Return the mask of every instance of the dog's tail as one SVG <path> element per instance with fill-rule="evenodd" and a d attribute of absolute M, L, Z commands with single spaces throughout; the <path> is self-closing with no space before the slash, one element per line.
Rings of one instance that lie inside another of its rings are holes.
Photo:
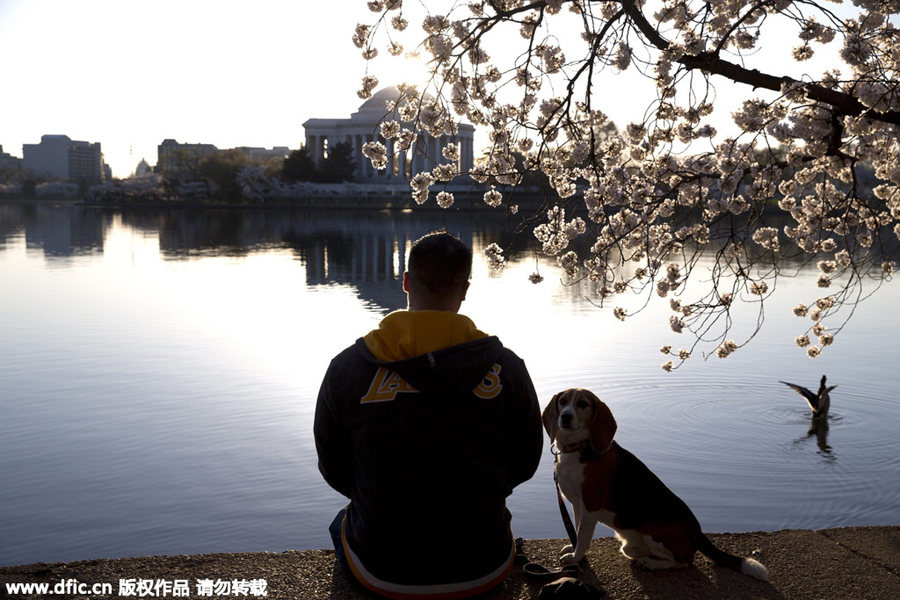
<path fill-rule="evenodd" d="M 768 572 L 765 566 L 754 559 L 736 556 L 719 549 L 713 544 L 705 534 L 701 534 L 701 538 L 699 542 L 698 550 L 717 564 L 734 569 L 757 579 L 768 581 Z"/>

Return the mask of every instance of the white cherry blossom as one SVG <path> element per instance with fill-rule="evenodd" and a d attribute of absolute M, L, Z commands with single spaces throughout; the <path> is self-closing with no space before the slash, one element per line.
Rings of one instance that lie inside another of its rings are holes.
<path fill-rule="evenodd" d="M 395 155 L 454 132 L 463 121 L 478 127 L 489 141 L 471 170 L 459 171 L 460 149 L 454 141 L 438 149 L 425 171 L 408 175 L 414 202 L 428 202 L 430 187 L 462 179 L 489 207 L 505 210 L 533 234 L 540 252 L 556 257 L 569 281 L 595 281 L 599 302 L 627 291 L 674 301 L 671 329 L 690 332 L 725 358 L 740 346 L 728 337 L 737 304 L 764 305 L 791 264 L 817 264 L 819 276 L 810 283 L 810 298 L 792 310 L 820 324 L 869 295 L 866 286 L 892 279 L 897 258 L 891 251 L 900 235 L 900 57 L 897 47 L 898 3 L 859 0 L 839 11 L 830 0 L 783 0 L 760 4 L 731 0 L 589 1 L 583 0 L 428 0 L 422 3 L 376 0 L 359 7 L 369 18 L 349 33 L 366 58 L 360 96 L 368 99 L 378 84 L 377 64 L 413 47 L 428 61 L 431 79 L 390 106 L 377 139 L 363 150 L 378 169 Z M 547 205 L 531 215 L 510 202 L 530 176 L 546 180 Z M 611 94 L 626 94 L 638 110 L 631 121 L 613 127 L 604 111 Z M 812 346 L 806 330 L 795 332 L 795 341 L 812 359 L 834 343 L 833 333 L 817 333 L 819 345 Z M 649 95 L 633 94 L 619 82 L 634 72 L 652 78 L 656 89 Z M 719 107 L 715 91 L 726 86 L 745 94 L 737 106 Z M 774 34 L 795 42 L 778 51 L 765 46 Z M 505 262 L 498 246 L 487 253 L 493 265 Z M 440 190 L 434 200 L 449 207 L 453 193 Z M 727 132 L 712 118 L 729 119 L 735 124 Z M 700 257 L 712 258 L 712 267 L 699 270 Z M 613 306 L 613 315 L 623 320 L 628 312 Z M 815 64 L 827 63 L 826 72 L 815 73 Z M 682 363 L 692 350 L 677 354 Z"/>

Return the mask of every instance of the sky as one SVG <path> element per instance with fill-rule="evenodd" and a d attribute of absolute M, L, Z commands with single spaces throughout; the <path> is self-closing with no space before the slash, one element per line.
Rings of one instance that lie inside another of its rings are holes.
<path fill-rule="evenodd" d="M 310 118 L 348 118 L 362 102 L 356 95 L 366 64 L 351 40 L 356 24 L 374 20 L 364 0 L 153 0 L 0 0 L 0 55 L 2 59 L 3 86 L 0 90 L 0 144 L 5 152 L 21 158 L 23 144 L 38 144 L 43 134 L 62 134 L 79 141 L 99 142 L 115 177 L 129 177 L 143 158 L 155 165 L 158 145 L 168 137 L 182 143 L 210 143 L 222 149 L 242 146 L 298 148 L 304 141 L 303 122 Z M 628 110 L 645 109 L 653 95 L 652 85 L 623 76 L 610 80 L 615 88 L 600 91 L 603 109 L 621 126 L 628 122 Z M 376 61 L 380 82 L 408 79 L 411 73 L 421 72 L 421 66 L 405 67 L 403 61 L 379 57 Z M 422 31 L 410 17 L 410 31 Z M 729 85 L 721 87 L 723 97 L 731 92 Z M 645 94 L 652 94 L 647 101 L 634 102 Z"/>
<path fill-rule="evenodd" d="M 0 144 L 5 152 L 21 158 L 23 144 L 38 144 L 43 134 L 64 134 L 75 140 L 99 142 L 115 177 L 128 177 L 142 158 L 155 165 L 158 145 L 168 137 L 183 143 L 211 143 L 220 148 L 286 146 L 297 149 L 304 139 L 302 124 L 308 118 L 348 117 L 361 103 L 356 93 L 366 65 L 350 39 L 357 20 L 372 18 L 359 0 L 261 0 L 247 1 L 156 0 L 149 2 L 125 0 L 0 0 L 0 52 L 4 85 L 0 91 Z"/>

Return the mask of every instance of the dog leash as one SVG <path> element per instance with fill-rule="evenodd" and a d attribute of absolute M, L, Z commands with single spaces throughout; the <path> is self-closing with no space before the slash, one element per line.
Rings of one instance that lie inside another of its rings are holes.
<path fill-rule="evenodd" d="M 561 517 L 565 528 L 573 547 L 577 546 L 577 534 L 567 509 L 564 498 L 561 492 L 558 481 L 558 476 L 554 467 L 554 480 L 556 487 Z"/>
<path fill-rule="evenodd" d="M 542 586 L 539 595 L 539 600 L 594 600 L 604 597 L 607 593 L 605 589 L 587 583 L 581 579 L 588 566 L 586 557 L 582 558 L 578 563 L 565 565 L 557 570 L 551 570 L 539 564 L 528 561 L 523 549 L 524 542 L 521 538 L 516 540 L 517 558 L 526 563 L 523 567 L 523 573 L 530 579 L 550 582 Z M 556 467 L 557 455 L 554 464 L 553 476 L 563 523 L 573 547 L 577 547 L 577 533 L 565 504 L 565 500 L 560 489 Z"/>
<path fill-rule="evenodd" d="M 566 565 L 556 570 L 552 570 L 539 564 L 528 561 L 523 566 L 523 572 L 531 578 L 548 581 L 553 581 L 563 578 L 578 578 L 585 570 L 587 565 L 585 557 L 579 563 Z M 568 536 L 573 547 L 577 547 L 577 533 L 570 516 L 558 483 L 558 475 L 554 463 L 553 477 L 556 489 L 561 517 Z M 517 544 L 518 550 L 522 553 L 521 544 Z"/>
<path fill-rule="evenodd" d="M 569 514 L 559 484 L 559 480 L 557 467 L 559 460 L 559 451 L 553 453 L 553 447 L 550 448 L 554 455 L 553 479 L 556 488 L 561 517 L 568 536 L 574 549 L 577 545 L 577 533 Z M 561 452 L 572 452 L 584 449 L 588 446 L 586 442 L 581 442 L 576 444 L 572 444 L 562 449 Z"/>

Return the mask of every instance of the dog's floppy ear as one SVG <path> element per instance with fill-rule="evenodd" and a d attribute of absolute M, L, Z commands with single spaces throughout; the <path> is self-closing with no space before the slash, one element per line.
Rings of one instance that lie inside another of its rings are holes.
<path fill-rule="evenodd" d="M 594 406 L 593 416 L 589 426 L 591 446 L 596 453 L 603 453 L 608 449 L 614 438 L 617 428 L 617 424 L 609 407 L 592 393 L 587 392 Z"/>
<path fill-rule="evenodd" d="M 552 443 L 555 439 L 558 430 L 558 425 L 559 411 L 557 401 L 562 392 L 555 394 L 545 408 L 542 414 L 542 420 L 544 427 Z"/>

